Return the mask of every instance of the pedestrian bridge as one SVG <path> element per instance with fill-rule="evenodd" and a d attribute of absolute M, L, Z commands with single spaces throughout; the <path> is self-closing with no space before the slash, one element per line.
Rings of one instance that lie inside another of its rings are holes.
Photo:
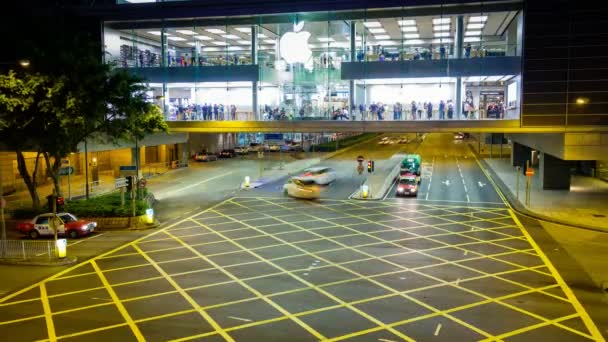
<path fill-rule="evenodd" d="M 591 132 L 608 131 L 608 127 L 604 126 L 522 126 L 519 120 L 449 120 L 409 121 L 352 121 L 320 120 L 316 121 L 300 120 L 287 120 L 283 121 L 167 121 L 170 132 L 228 133 L 247 132 L 301 132 L 305 133 L 340 132 L 393 132 L 397 133 L 404 132 L 457 132 L 461 131 L 468 132 L 495 133 L 542 133 Z"/>

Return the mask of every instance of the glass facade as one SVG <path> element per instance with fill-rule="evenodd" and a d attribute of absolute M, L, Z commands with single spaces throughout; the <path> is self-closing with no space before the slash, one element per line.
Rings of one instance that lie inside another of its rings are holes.
<path fill-rule="evenodd" d="M 163 108 L 167 120 L 398 120 L 519 119 L 521 91 L 521 59 L 522 15 L 518 9 L 469 13 L 451 13 L 446 9 L 430 11 L 428 15 L 408 16 L 405 8 L 341 12 L 322 12 L 215 18 L 178 19 L 138 22 L 106 22 L 104 26 L 105 61 L 121 68 L 128 68 L 148 80 L 150 87 L 150 97 Z"/>

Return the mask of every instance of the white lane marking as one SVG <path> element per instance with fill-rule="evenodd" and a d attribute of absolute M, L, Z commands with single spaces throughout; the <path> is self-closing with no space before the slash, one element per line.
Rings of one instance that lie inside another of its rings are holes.
<path fill-rule="evenodd" d="M 467 203 L 467 201 L 448 200 L 433 200 L 417 199 L 420 201 L 424 201 L 422 200 L 433 202 L 446 202 L 463 203 Z M 471 202 L 469 203 L 487 204 L 503 205 L 504 207 L 504 203 L 496 202 Z"/>
<path fill-rule="evenodd" d="M 378 341 L 385 342 L 397 342 L 393 340 L 384 339 L 380 338 L 382 339 L 378 339 Z"/>
<path fill-rule="evenodd" d="M 308 276 L 310 274 L 308 273 L 303 273 L 304 276 Z"/>
<path fill-rule="evenodd" d="M 107 298 L 91 297 L 91 299 L 105 301 L 112 301 L 112 299 Z"/>
<path fill-rule="evenodd" d="M 388 195 L 393 193 L 393 189 L 397 183 L 399 181 L 395 180 L 394 180 L 390 188 L 389 187 L 389 192 L 388 190 L 382 200 L 385 201 L 388 196 Z"/>
<path fill-rule="evenodd" d="M 174 193 L 183 191 L 190 188 L 195 187 L 213 180 L 219 178 L 227 176 L 235 172 L 231 171 L 225 173 L 218 175 L 212 177 L 196 183 L 183 187 L 178 189 L 172 190 L 166 193 L 161 197 L 158 198 L 166 197 Z"/>
<path fill-rule="evenodd" d="M 425 200 L 428 200 L 429 195 L 431 186 L 432 178 L 434 171 L 435 155 L 432 160 L 431 167 L 431 171 L 427 188 L 426 197 L 425 195 Z"/>
<path fill-rule="evenodd" d="M 465 179 L 462 172 L 458 159 L 458 157 L 455 157 L 456 161 L 458 170 L 463 184 L 466 196 L 467 202 L 468 204 L 470 201 L 470 199 L 468 194 L 468 190 L 466 184 Z"/>
<path fill-rule="evenodd" d="M 439 323 L 436 328 L 435 333 L 434 331 L 434 336 L 438 336 L 442 326 L 441 323 Z"/>
<path fill-rule="evenodd" d="M 244 318 L 237 317 L 233 316 L 228 316 L 228 318 L 232 318 L 233 319 L 242 321 L 247 322 L 252 322 L 252 320 Z"/>
<path fill-rule="evenodd" d="M 79 240 L 79 241 L 74 242 L 70 244 L 68 244 L 68 246 L 72 246 L 82 242 L 88 241 L 92 239 L 96 238 L 105 234 L 107 233 L 100 233 L 88 238 Z"/>
<path fill-rule="evenodd" d="M 442 185 L 443 184 L 447 186 L 450 186 L 450 182 L 449 179 L 444 180 L 446 181 L 442 181 Z"/>
<path fill-rule="evenodd" d="M 405 277 L 400 277 L 401 280 L 405 280 L 407 278 Z"/>
<path fill-rule="evenodd" d="M 482 181 L 478 181 L 478 182 L 479 187 L 483 187 L 487 184 L 480 182 Z"/>

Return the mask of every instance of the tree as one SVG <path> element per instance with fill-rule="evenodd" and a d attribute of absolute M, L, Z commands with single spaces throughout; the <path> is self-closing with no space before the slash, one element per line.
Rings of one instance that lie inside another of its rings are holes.
<path fill-rule="evenodd" d="M 92 136 L 116 143 L 127 140 L 141 139 L 146 135 L 154 132 L 167 130 L 161 111 L 146 98 L 143 80 L 122 70 L 112 68 L 101 60 L 99 42 L 90 35 L 68 25 L 65 21 L 54 17 L 44 19 L 47 24 L 38 23 L 37 27 L 44 27 L 44 31 L 35 35 L 36 41 L 24 40 L 23 45 L 17 48 L 21 51 L 27 51 L 31 64 L 29 68 L 0 75 L 0 134 L 8 147 L 17 153 L 18 169 L 28 188 L 35 208 L 39 208 L 40 202 L 36 189 L 38 168 L 38 159 L 42 156 L 46 164 L 47 174 L 53 181 L 57 193 L 61 193 L 59 175 L 61 160 L 77 150 L 79 143 Z M 27 168 L 23 151 L 37 152 L 35 168 L 30 172 Z"/>
<path fill-rule="evenodd" d="M 37 73 L 33 74 L 27 73 L 19 75 L 13 71 L 5 75 L 0 75 L 0 133 L 6 146 L 16 152 L 18 169 L 27 187 L 32 199 L 33 206 L 36 210 L 40 205 L 40 200 L 37 192 L 38 172 L 38 163 L 40 156 L 44 152 L 43 147 L 39 142 L 41 135 L 46 133 L 47 121 L 52 115 L 53 106 L 51 104 L 56 94 L 62 90 L 63 84 L 59 82 L 53 82 L 46 76 Z M 31 175 L 27 167 L 24 154 L 27 150 L 36 152 L 35 163 Z"/>

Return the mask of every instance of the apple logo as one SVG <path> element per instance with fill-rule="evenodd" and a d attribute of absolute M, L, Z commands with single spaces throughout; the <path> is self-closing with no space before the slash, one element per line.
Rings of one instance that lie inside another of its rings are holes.
<path fill-rule="evenodd" d="M 310 37 L 310 33 L 302 30 L 304 22 L 301 23 L 294 25 L 294 32 L 286 32 L 280 39 L 280 53 L 282 58 L 289 64 L 300 63 L 306 63 L 313 54 L 308 45 L 308 40 Z"/>

